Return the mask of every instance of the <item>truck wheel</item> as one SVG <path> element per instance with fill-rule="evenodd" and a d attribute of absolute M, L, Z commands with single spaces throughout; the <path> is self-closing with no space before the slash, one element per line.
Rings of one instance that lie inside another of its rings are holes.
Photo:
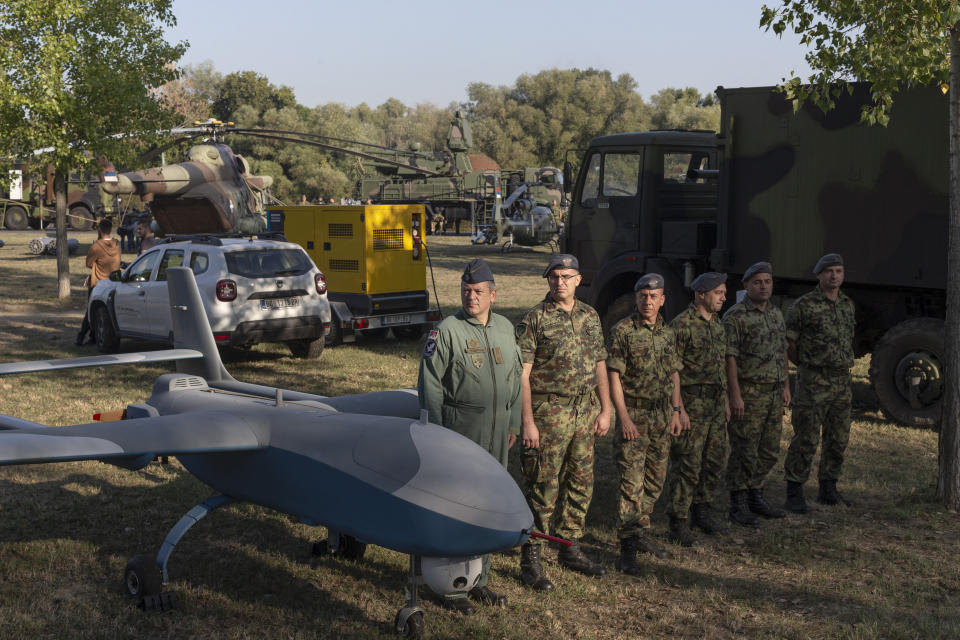
<path fill-rule="evenodd" d="M 287 344 L 291 352 L 295 357 L 305 359 L 315 359 L 321 356 L 324 347 L 325 337 L 321 337 L 314 340 L 302 340 L 290 341 Z"/>
<path fill-rule="evenodd" d="M 6 209 L 4 216 L 4 226 L 9 230 L 23 230 L 29 228 L 29 218 L 25 209 L 19 206 L 11 206 Z"/>
<path fill-rule="evenodd" d="M 636 306 L 635 297 L 633 293 L 628 293 L 622 295 L 615 299 L 613 303 L 609 305 L 602 319 L 602 326 L 604 335 L 608 336 L 614 325 L 622 319 L 627 317 L 635 310 Z"/>
<path fill-rule="evenodd" d="M 69 211 L 68 222 L 68 227 L 80 231 L 84 231 L 92 229 L 94 225 L 94 216 L 85 206 L 77 206 Z"/>
<path fill-rule="evenodd" d="M 943 320 L 934 318 L 917 318 L 901 322 L 887 331 L 873 350 L 869 375 L 883 413 L 887 418 L 909 426 L 936 426 L 940 420 L 944 380 L 943 357 L 945 353 Z"/>

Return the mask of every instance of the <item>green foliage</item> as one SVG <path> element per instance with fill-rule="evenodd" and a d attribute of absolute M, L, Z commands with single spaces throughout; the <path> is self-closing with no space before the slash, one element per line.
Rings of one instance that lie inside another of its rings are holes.
<path fill-rule="evenodd" d="M 119 165 L 134 159 L 138 148 L 127 138 L 111 137 L 115 134 L 134 134 L 144 143 L 156 137 L 156 130 L 176 123 L 176 115 L 162 103 L 159 88 L 178 76 L 173 64 L 184 54 L 186 43 L 171 45 L 164 41 L 164 27 L 175 25 L 170 0 L 5 0 L 0 5 L 0 88 L 0 157 L 8 159 L 30 157 L 35 149 L 53 147 L 40 158 L 65 172 L 91 164 L 93 159 L 103 154 Z"/>
<path fill-rule="evenodd" d="M 893 96 L 902 84 L 911 85 L 948 82 L 950 44 L 949 33 L 960 20 L 960 5 L 954 0 L 916 0 L 909 2 L 894 0 L 788 0 L 776 9 L 763 5 L 760 26 L 780 36 L 789 28 L 799 35 L 802 44 L 812 47 L 806 58 L 815 73 L 804 81 L 792 74 L 781 85 L 797 109 L 805 99 L 811 99 L 825 111 L 831 109 L 840 91 L 850 90 L 849 81 L 870 81 L 874 102 L 863 109 L 863 122 L 886 125 Z"/>
<path fill-rule="evenodd" d="M 694 89 L 665 89 L 655 95 L 648 105 L 636 91 L 636 82 L 628 73 L 615 78 L 606 70 L 549 70 L 520 76 L 512 86 L 495 87 L 481 83 L 469 84 L 466 114 L 471 123 L 475 143 L 471 153 L 485 153 L 504 167 L 561 166 L 567 149 L 583 147 L 595 136 L 616 132 L 660 128 L 717 129 L 719 124 L 719 107 L 710 95 L 702 96 Z M 374 108 L 364 103 L 354 107 L 332 102 L 310 109 L 295 103 L 289 89 L 272 85 L 266 78 L 248 70 L 220 77 L 208 64 L 186 68 L 180 82 L 190 108 L 180 109 L 184 116 L 203 110 L 195 102 L 205 103 L 207 112 L 222 120 L 232 120 L 239 127 L 277 129 L 304 132 L 405 150 L 418 143 L 424 151 L 445 150 L 447 132 L 456 104 L 441 108 L 431 104 L 409 106 L 393 98 Z M 359 178 L 377 173 L 370 163 L 350 155 L 308 146 L 237 136 L 229 140 L 235 151 L 252 159 L 255 170 L 274 176 L 273 194 L 284 202 L 299 202 L 302 194 L 309 199 L 351 196 Z"/>

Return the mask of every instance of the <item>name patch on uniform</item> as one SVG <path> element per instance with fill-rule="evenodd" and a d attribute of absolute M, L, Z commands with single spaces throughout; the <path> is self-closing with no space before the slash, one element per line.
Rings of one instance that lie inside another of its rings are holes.
<path fill-rule="evenodd" d="M 470 338 L 466 340 L 466 345 L 465 352 L 469 354 L 474 353 L 483 353 L 487 350 L 484 346 L 479 340 Z"/>
<path fill-rule="evenodd" d="M 423 357 L 431 357 L 435 353 L 437 345 L 436 340 L 440 332 L 436 329 L 433 329 L 429 331 L 423 354 Z"/>
<path fill-rule="evenodd" d="M 503 359 L 500 347 L 494 347 L 493 352 L 494 359 L 497 364 L 503 364 Z"/>

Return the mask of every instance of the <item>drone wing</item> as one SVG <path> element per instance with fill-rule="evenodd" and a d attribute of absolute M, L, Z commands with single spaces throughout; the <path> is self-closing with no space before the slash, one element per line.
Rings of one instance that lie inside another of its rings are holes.
<path fill-rule="evenodd" d="M 269 425 L 260 419 L 221 411 L 198 411 L 181 414 L 59 427 L 50 427 L 6 416 L 0 415 L 0 465 L 8 465 L 86 460 L 99 460 L 132 469 L 139 469 L 158 455 L 174 455 L 192 453 L 211 453 L 263 449 L 269 444 Z"/>

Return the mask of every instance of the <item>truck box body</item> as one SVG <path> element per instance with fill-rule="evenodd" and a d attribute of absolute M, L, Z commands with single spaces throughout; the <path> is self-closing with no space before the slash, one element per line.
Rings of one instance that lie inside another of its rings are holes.
<path fill-rule="evenodd" d="M 841 252 L 847 262 L 847 284 L 943 289 L 946 285 L 946 265 L 948 194 L 948 138 L 947 97 L 936 87 L 915 88 L 897 95 L 888 127 L 863 125 L 860 121 L 861 107 L 870 96 L 865 85 L 856 85 L 853 95 L 843 95 L 834 109 L 825 114 L 809 103 L 794 114 L 792 105 L 769 88 L 718 89 L 722 107 L 721 156 L 728 254 L 723 269 L 739 274 L 759 259 L 771 259 L 779 277 L 810 281 L 816 260 L 826 252 Z"/>

